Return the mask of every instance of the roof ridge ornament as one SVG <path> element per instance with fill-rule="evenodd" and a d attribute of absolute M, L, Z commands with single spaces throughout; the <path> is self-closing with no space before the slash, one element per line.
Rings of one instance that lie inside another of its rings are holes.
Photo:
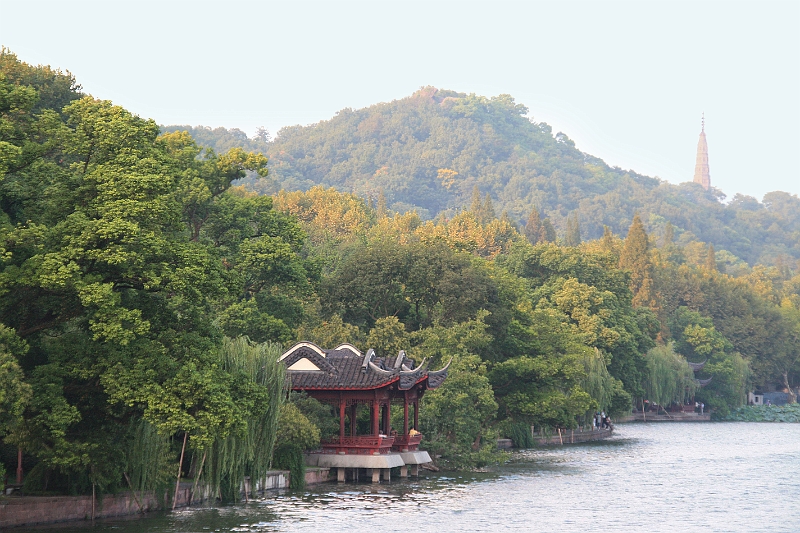
<path fill-rule="evenodd" d="M 447 364 L 442 368 L 440 370 L 428 372 L 427 377 L 427 385 L 429 389 L 435 389 L 439 387 L 444 381 L 447 378 L 449 367 L 454 359 L 451 357 Z"/>
<path fill-rule="evenodd" d="M 374 349 L 370 348 L 367 352 L 362 363 L 361 367 L 361 371 L 362 373 L 366 373 L 367 372 L 367 368 L 371 363 L 371 359 L 375 356 L 375 352 Z"/>
<path fill-rule="evenodd" d="M 406 357 L 406 353 L 404 350 L 400 350 L 394 364 L 394 369 L 396 370 L 402 366 L 404 361 Z"/>
<path fill-rule="evenodd" d="M 386 370 L 381 368 L 369 360 L 368 365 L 372 370 L 384 375 L 389 375 L 395 373 L 395 371 L 393 370 Z M 362 371 L 366 372 L 366 368 Z"/>
<path fill-rule="evenodd" d="M 410 375 L 411 374 L 420 373 L 424 371 L 424 369 L 427 359 L 428 358 L 424 359 L 420 365 L 413 369 L 409 369 L 404 365 L 403 364 L 403 368 L 400 372 L 400 374 Z"/>
<path fill-rule="evenodd" d="M 279 361 L 284 360 L 294 352 L 302 348 L 307 348 L 315 352 L 320 356 L 324 358 L 326 355 L 325 351 L 314 343 L 309 341 L 301 341 L 296 343 L 282 354 L 279 359 Z"/>
<path fill-rule="evenodd" d="M 356 348 L 356 347 L 349 343 L 344 343 L 334 348 L 334 351 L 347 350 L 348 350 L 354 353 L 355 355 L 360 356 L 362 355 L 361 351 Z"/>
<path fill-rule="evenodd" d="M 453 360 L 452 356 L 446 365 L 442 368 L 436 371 L 429 371 L 430 374 L 438 374 L 447 371 L 449 367 Z"/>

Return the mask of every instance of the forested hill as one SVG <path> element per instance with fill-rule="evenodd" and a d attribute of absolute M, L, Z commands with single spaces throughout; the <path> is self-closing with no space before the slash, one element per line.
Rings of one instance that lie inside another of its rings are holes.
<path fill-rule="evenodd" d="M 605 224 L 615 233 L 624 235 L 635 212 L 641 214 L 649 233 L 659 238 L 669 221 L 674 227 L 677 243 L 700 241 L 714 244 L 721 264 L 735 265 L 739 257 L 749 263 L 773 264 L 800 257 L 800 198 L 784 192 L 770 192 L 761 200 L 737 194 L 727 205 L 720 190 L 705 191 L 694 183 L 675 184 L 606 165 L 602 160 L 579 151 L 565 133 L 553 134 L 550 126 L 527 118 L 528 109 L 506 94 L 491 98 L 426 87 L 406 98 L 358 110 L 344 109 L 331 119 L 313 125 L 282 128 L 274 141 L 262 134 L 259 139 L 248 139 L 241 131 L 170 126 L 164 129 L 189 129 L 201 144 L 223 150 L 238 145 L 267 153 L 272 187 L 261 192 L 306 190 L 317 184 L 375 199 L 383 192 L 390 208 L 396 211 L 416 210 L 423 218 L 450 215 L 471 204 L 476 187 L 482 196 L 488 193 L 497 214 L 506 211 L 512 220 L 524 224 L 534 206 L 553 223 L 559 235 L 564 235 L 569 215 L 577 213 L 583 239 L 600 238 Z"/>

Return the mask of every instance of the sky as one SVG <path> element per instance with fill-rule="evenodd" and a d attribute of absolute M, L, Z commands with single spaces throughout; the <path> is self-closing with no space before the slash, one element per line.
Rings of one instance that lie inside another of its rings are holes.
<path fill-rule="evenodd" d="M 676 183 L 692 180 L 701 118 L 704 112 L 712 184 L 731 199 L 737 192 L 761 199 L 770 190 L 800 193 L 800 1 L 558 1 L 395 1 L 345 2 L 174 0 L 36 1 L 0 0 L 0 42 L 28 64 L 48 64 L 72 72 L 87 94 L 109 100 L 157 123 L 236 127 L 252 136 L 261 125 L 275 135 L 281 127 L 327 120 L 342 108 L 358 108 L 405 97 L 425 85 L 488 96 L 508 94 L 529 108 L 529 116 L 567 134 L 580 149 L 610 164 Z"/>

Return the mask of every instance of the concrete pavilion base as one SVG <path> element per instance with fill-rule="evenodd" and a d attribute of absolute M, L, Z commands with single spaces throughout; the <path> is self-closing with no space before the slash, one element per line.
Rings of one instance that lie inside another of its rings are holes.
<path fill-rule="evenodd" d="M 423 463 L 432 462 L 429 454 L 423 451 L 367 455 L 345 454 L 326 454 L 314 453 L 306 455 L 306 465 L 336 469 L 338 482 L 345 482 L 348 468 L 352 470 L 352 479 L 358 480 L 359 470 L 365 470 L 366 476 L 370 478 L 373 483 L 378 483 L 382 476 L 384 481 L 389 481 L 391 468 L 400 467 L 402 477 L 407 477 L 411 465 L 411 475 L 418 475 L 418 465 Z"/>
<path fill-rule="evenodd" d="M 400 469 L 400 473 L 401 477 L 408 477 L 409 473 L 409 466 L 411 476 L 418 476 L 419 472 L 419 465 L 422 464 L 431 462 L 431 459 L 427 451 L 410 451 L 408 452 L 401 452 L 400 455 L 405 464 Z"/>

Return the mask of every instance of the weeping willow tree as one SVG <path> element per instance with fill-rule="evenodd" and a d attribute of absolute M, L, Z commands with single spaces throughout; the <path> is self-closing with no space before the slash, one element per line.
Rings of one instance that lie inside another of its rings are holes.
<path fill-rule="evenodd" d="M 588 393 L 597 404 L 597 409 L 608 410 L 611 403 L 615 382 L 614 378 L 610 375 L 607 368 L 605 359 L 598 349 L 592 350 L 588 349 L 584 351 L 583 361 L 585 376 L 580 382 L 581 388 Z"/>
<path fill-rule="evenodd" d="M 615 416 L 630 411 L 631 403 L 630 394 L 625 391 L 622 382 L 614 377 L 609 373 L 604 355 L 595 347 L 593 350 L 587 348 L 583 352 L 583 363 L 584 377 L 579 380 L 580 387 L 587 392 L 595 403 L 590 411 L 584 415 L 584 423 L 590 425 L 594 410 L 601 410 Z"/>
<path fill-rule="evenodd" d="M 271 465 L 272 455 L 278 428 L 278 418 L 281 406 L 286 396 L 287 385 L 284 365 L 278 361 L 282 351 L 281 345 L 271 343 L 255 344 L 244 336 L 235 339 L 225 338 L 221 347 L 220 356 L 222 368 L 239 381 L 239 388 L 245 396 L 241 399 L 252 406 L 244 428 L 223 438 L 216 438 L 211 445 L 203 449 L 195 450 L 195 480 L 193 491 L 201 490 L 205 495 L 218 496 L 224 501 L 238 501 L 245 476 L 251 478 L 250 489 L 251 496 L 255 493 L 259 481 L 264 480 Z"/>
<path fill-rule="evenodd" d="M 694 372 L 683 357 L 674 351 L 672 343 L 654 347 L 646 354 L 647 364 L 644 387 L 648 399 L 663 407 L 673 403 L 682 403 L 694 395 L 698 387 L 694 377 Z"/>
<path fill-rule="evenodd" d="M 140 512 L 144 512 L 142 501 L 142 493 L 154 491 L 160 499 L 163 507 L 172 475 L 172 456 L 169 437 L 159 433 L 156 427 L 143 419 L 135 419 L 130 425 L 128 431 L 127 446 L 125 450 L 125 466 L 123 474 L 126 482 L 133 493 Z"/>

